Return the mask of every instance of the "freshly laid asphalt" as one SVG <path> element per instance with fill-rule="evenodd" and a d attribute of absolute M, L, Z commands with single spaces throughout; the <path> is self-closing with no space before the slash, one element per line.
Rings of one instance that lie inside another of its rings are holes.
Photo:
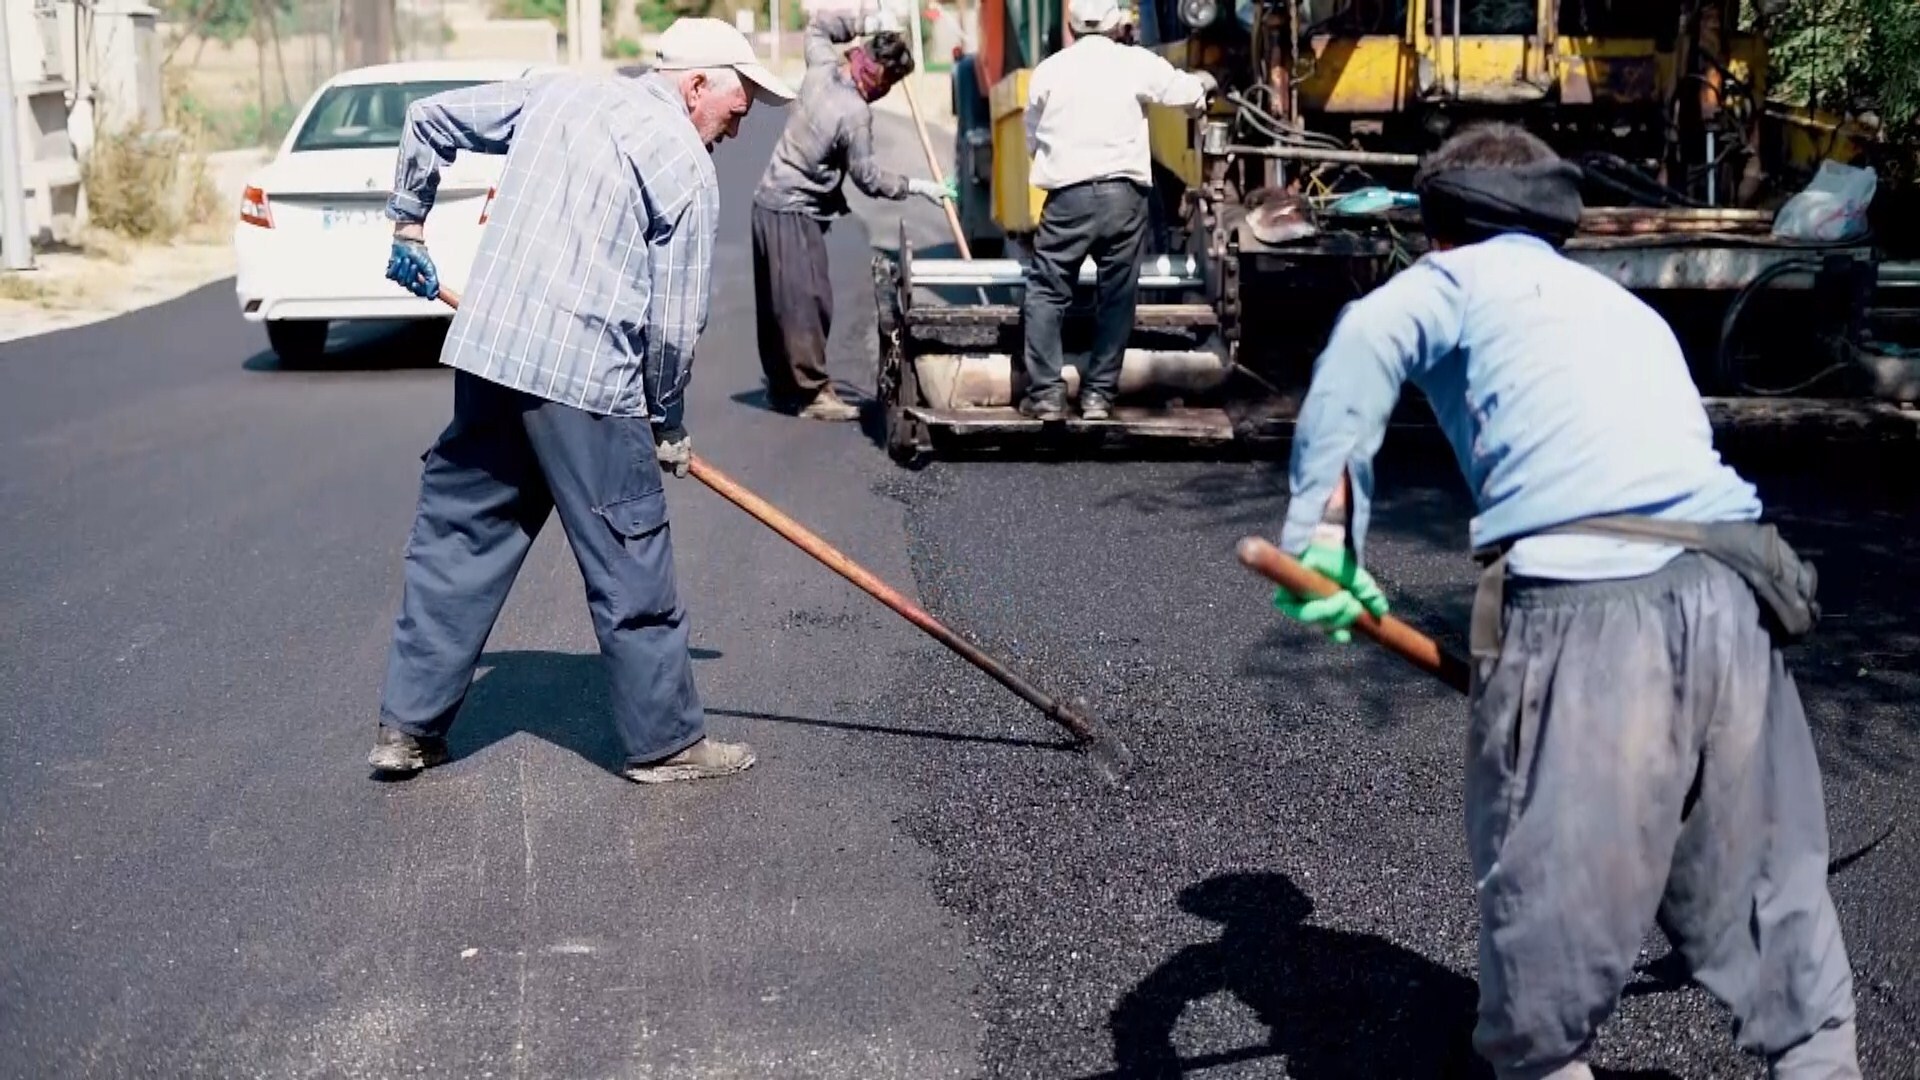
<path fill-rule="evenodd" d="M 943 460 L 918 473 L 895 468 L 859 426 L 806 423 L 765 411 L 755 355 L 746 209 L 778 124 L 759 115 L 719 153 L 724 213 L 714 306 L 690 397 L 695 450 L 1052 690 L 1084 699 L 1141 761 L 1125 788 L 1105 787 L 1046 719 L 692 480 L 669 484 L 676 552 L 713 733 L 754 742 L 761 764 L 731 780 L 648 790 L 621 781 L 581 585 L 558 524 L 549 523 L 492 638 L 445 767 L 404 783 L 376 783 L 365 768 L 421 455 L 450 414 L 450 380 L 427 333 L 358 337 L 313 370 L 283 369 L 222 284 L 104 324 L 0 346 L 0 621 L 0 1075 L 154 1075 L 791 1077 L 1468 1076 L 1476 927 L 1460 819 L 1463 703 L 1365 643 L 1335 648 L 1285 624 L 1231 553 L 1241 535 L 1275 533 L 1285 502 L 1277 461 Z M 1920 1077 L 1920 712 L 1920 575 L 1906 559 L 1919 519 L 1911 464 L 1857 457 L 1751 471 L 1790 538 L 1819 564 L 1829 618 L 1793 659 L 1822 756 L 1835 855 L 1845 857 L 1831 880 L 1854 963 L 1867 1075 Z M 1464 551 L 1467 501 L 1449 462 L 1411 442 L 1385 456 L 1369 561 L 1401 615 L 1458 646 L 1474 567 Z M 1729 1047 L 1729 1016 L 1670 969 L 1658 935 L 1594 1058 L 1617 1076 L 1757 1076 Z M 835 375 L 860 394 L 873 380 L 869 235 L 890 244 L 901 208 L 861 202 L 866 218 L 834 227 Z M 911 129 L 883 116 L 880 144 L 894 166 L 919 171 Z M 923 203 L 904 208 L 915 237 L 937 243 L 942 219 Z"/>

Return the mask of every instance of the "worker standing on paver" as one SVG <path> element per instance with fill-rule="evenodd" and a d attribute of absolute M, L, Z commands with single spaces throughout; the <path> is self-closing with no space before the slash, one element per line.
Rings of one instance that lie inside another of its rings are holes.
<path fill-rule="evenodd" d="M 1026 273 L 1024 366 L 1030 383 L 1018 406 L 1022 415 L 1054 421 L 1067 416 L 1061 329 L 1083 259 L 1093 258 L 1097 276 L 1097 313 L 1091 351 L 1081 375 L 1079 409 L 1085 419 L 1106 419 L 1117 391 L 1123 353 L 1133 325 L 1139 266 L 1148 234 L 1151 161 L 1146 106 L 1154 104 L 1200 113 L 1215 84 L 1210 73 L 1184 73 L 1154 52 L 1119 42 L 1125 30 L 1118 0 L 1071 0 L 1067 16 L 1076 41 L 1041 62 L 1030 76 L 1024 121 L 1033 158 L 1030 183 L 1047 193 Z"/>
<path fill-rule="evenodd" d="M 818 11 L 807 27 L 804 52 L 808 69 L 782 135 L 755 194 L 751 220 L 759 354 L 774 409 L 817 420 L 845 421 L 857 418 L 858 410 L 836 395 L 825 369 L 833 303 L 825 235 L 833 220 L 850 212 L 843 190 L 847 177 L 868 197 L 901 200 L 914 193 L 935 202 L 953 197 L 953 187 L 889 172 L 879 165 L 873 153 L 872 106 L 915 69 L 911 49 L 886 7 L 863 18 L 844 11 Z M 858 30 L 872 36 L 841 55 L 837 46 L 854 40 Z"/>
<path fill-rule="evenodd" d="M 409 774 L 446 760 L 446 735 L 519 568 L 548 516 L 557 509 L 579 565 L 610 682 L 627 778 L 648 783 L 729 774 L 753 764 L 750 747 L 708 740 L 691 664 L 687 616 L 676 590 L 662 466 L 685 476 L 691 457 L 682 411 L 695 346 L 707 319 L 719 196 L 711 150 L 736 131 L 755 100 L 783 105 L 794 93 L 756 61 L 751 45 L 732 25 L 713 19 L 681 19 L 661 35 L 654 70 L 636 80 L 566 73 L 476 86 L 423 98 L 409 108 L 388 213 L 397 222 L 387 276 L 426 298 L 439 295 L 439 279 L 422 239 L 443 166 L 461 152 L 505 154 L 497 196 L 441 360 L 456 369 L 453 420 L 425 457 L 417 515 L 406 551 L 403 600 L 393 637 L 372 768 Z"/>
<path fill-rule="evenodd" d="M 1694 978 L 1733 1010 L 1737 1045 L 1768 1060 L 1773 1077 L 1858 1077 L 1851 970 L 1827 882 L 1828 841 L 1821 778 L 1803 708 L 1778 646 L 1811 628 L 1811 582 L 1795 556 L 1761 525 L 1757 491 L 1719 459 L 1700 397 L 1668 324 L 1621 286 L 1556 251 L 1580 221 L 1579 171 L 1522 129 L 1496 124 L 1462 132 L 1427 158 L 1415 183 L 1435 250 L 1345 311 L 1317 365 L 1292 449 L 1290 502 L 1280 546 L 1345 589 L 1307 603 L 1281 589 L 1276 606 L 1343 639 L 1362 609 L 1384 615 L 1387 601 L 1362 564 L 1375 454 L 1404 381 L 1423 389 L 1476 497 L 1473 541 L 1487 565 L 1475 603 L 1465 819 L 1480 908 L 1479 1017 L 1473 1043 L 1502 1078 L 1590 1077 L 1582 1056 L 1630 977 L 1646 928 L 1657 917 Z"/>

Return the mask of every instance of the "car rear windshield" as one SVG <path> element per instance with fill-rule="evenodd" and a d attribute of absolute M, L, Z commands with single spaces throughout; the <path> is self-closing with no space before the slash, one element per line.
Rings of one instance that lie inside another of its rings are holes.
<path fill-rule="evenodd" d="M 293 151 L 397 148 L 403 130 L 407 107 L 415 100 L 446 91 L 480 84 L 483 80 L 452 81 L 448 80 L 335 86 L 323 91 L 293 143 Z"/>

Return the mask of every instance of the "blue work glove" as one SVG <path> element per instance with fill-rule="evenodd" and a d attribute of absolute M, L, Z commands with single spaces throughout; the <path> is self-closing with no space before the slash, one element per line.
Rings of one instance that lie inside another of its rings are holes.
<path fill-rule="evenodd" d="M 422 241 L 396 238 L 393 242 L 386 276 L 422 298 L 436 299 L 440 290 L 437 270 Z"/>
<path fill-rule="evenodd" d="M 1283 587 L 1276 589 L 1272 604 L 1281 612 L 1310 626 L 1327 631 L 1335 642 L 1344 644 L 1352 640 L 1349 629 L 1364 611 L 1378 618 L 1386 615 L 1389 609 L 1386 598 L 1371 575 L 1360 566 L 1352 551 L 1343 545 L 1311 544 L 1300 556 L 1300 563 L 1342 586 L 1342 590 L 1322 598 L 1299 597 Z"/>

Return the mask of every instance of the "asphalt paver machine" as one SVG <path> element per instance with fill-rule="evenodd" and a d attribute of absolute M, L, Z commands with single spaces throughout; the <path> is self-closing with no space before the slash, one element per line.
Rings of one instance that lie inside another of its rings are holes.
<path fill-rule="evenodd" d="M 1566 251 L 1651 300 L 1674 324 L 1718 421 L 1728 414 L 1778 415 L 1802 383 L 1831 374 L 1873 288 L 1876 258 L 1870 241 L 1796 242 L 1773 235 L 1774 211 L 1811 163 L 1789 160 L 1766 111 L 1766 5 L 1713 0 L 1236 0 L 1138 0 L 1136 39 L 1183 69 L 1211 71 L 1221 90 L 1205 117 L 1149 109 L 1154 174 L 1153 235 L 1140 275 L 1140 303 L 1111 420 L 1069 420 L 1054 434 L 1097 441 L 1155 439 L 1214 445 L 1286 437 L 1305 391 L 1313 361 L 1341 307 L 1416 259 L 1427 247 L 1408 191 L 1422 155 L 1472 120 L 1498 118 L 1527 126 L 1585 169 L 1586 221 Z M 900 244 L 874 261 L 880 343 L 877 387 L 886 409 L 888 447 L 897 460 L 915 460 L 943 445 L 1044 438 L 1043 425 L 1012 408 L 1022 390 L 1022 261 L 1044 201 L 1030 181 L 1023 115 L 1029 71 L 1037 61 L 1071 42 L 1060 0 L 981 0 L 979 47 L 957 58 L 953 78 L 959 213 L 970 253 Z M 1812 335 L 1777 368 L 1758 369 L 1735 339 L 1774 341 L 1785 331 Z M 1089 328 L 1084 307 L 1067 321 L 1069 364 L 1085 349 Z M 1757 291 L 1792 290 L 1793 304 L 1748 304 Z M 1080 278 L 1090 303 L 1091 263 Z"/>

